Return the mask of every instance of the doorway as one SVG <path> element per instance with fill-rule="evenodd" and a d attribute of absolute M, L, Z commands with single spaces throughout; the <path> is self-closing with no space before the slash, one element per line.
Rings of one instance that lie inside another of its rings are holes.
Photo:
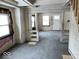
<path fill-rule="evenodd" d="M 53 30 L 60 30 L 61 28 L 61 24 L 60 15 L 54 15 L 53 18 Z"/>

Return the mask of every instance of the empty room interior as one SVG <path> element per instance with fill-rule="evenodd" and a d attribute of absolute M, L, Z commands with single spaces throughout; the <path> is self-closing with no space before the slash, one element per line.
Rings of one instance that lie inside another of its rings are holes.
<path fill-rule="evenodd" d="M 79 59 L 79 0 L 0 0 L 0 59 Z"/>

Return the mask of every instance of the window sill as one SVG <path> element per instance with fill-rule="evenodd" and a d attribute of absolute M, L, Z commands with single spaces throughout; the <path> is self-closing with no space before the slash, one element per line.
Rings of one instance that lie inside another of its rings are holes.
<path fill-rule="evenodd" d="M 13 35 L 14 34 L 10 34 L 6 35 L 2 37 L 0 37 L 0 41 L 1 40 Z"/>

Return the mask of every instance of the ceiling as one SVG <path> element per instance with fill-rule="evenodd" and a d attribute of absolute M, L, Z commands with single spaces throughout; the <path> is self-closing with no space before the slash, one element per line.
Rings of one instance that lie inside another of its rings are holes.
<path fill-rule="evenodd" d="M 18 6 L 28 6 L 28 4 L 27 4 L 22 0 L 15 0 L 18 2 Z"/>
<path fill-rule="evenodd" d="M 27 2 L 31 3 L 36 1 L 37 2 L 33 5 L 47 5 L 56 4 L 54 5 L 59 4 L 67 3 L 65 2 L 69 0 L 14 0 L 18 2 L 18 6 L 28 6 L 28 3 Z"/>
<path fill-rule="evenodd" d="M 36 0 L 35 6 L 36 5 L 45 5 L 54 4 L 58 4 L 65 3 L 67 3 L 65 2 L 69 0 Z"/>
<path fill-rule="evenodd" d="M 18 2 L 18 6 L 28 6 L 33 4 L 37 1 L 35 0 L 16 0 L 14 1 Z"/>

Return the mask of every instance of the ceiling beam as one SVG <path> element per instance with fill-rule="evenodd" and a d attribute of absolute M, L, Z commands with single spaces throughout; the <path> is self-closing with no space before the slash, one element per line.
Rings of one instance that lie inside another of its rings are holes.
<path fill-rule="evenodd" d="M 26 0 L 22 0 L 31 7 L 33 7 L 33 3 L 32 5 L 29 1 Z"/>

